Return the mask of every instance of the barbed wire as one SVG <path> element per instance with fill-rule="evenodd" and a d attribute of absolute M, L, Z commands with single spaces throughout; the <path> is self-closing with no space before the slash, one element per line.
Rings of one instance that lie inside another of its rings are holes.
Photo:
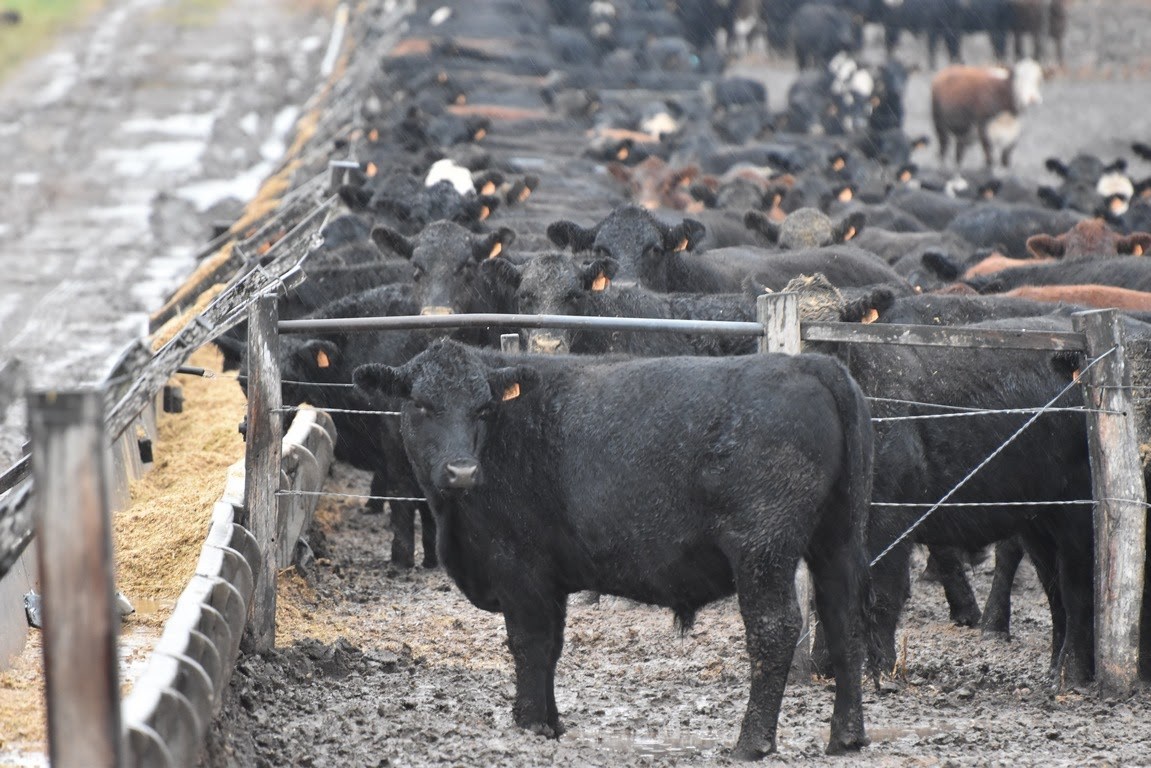
<path fill-rule="evenodd" d="M 957 413 L 912 415 L 888 417 L 872 417 L 872 422 L 887 422 L 940 419 L 962 418 L 976 416 L 1021 414 L 1068 413 L 1100 413 L 1112 415 L 1121 415 L 1123 412 L 1100 409 L 1093 409 L 1082 406 L 1050 408 L 1027 408 L 974 410 Z"/>
<path fill-rule="evenodd" d="M 388 411 L 332 408 L 318 407 L 313 406 L 305 408 L 300 406 L 286 406 L 269 410 L 273 413 L 294 413 L 304 410 L 312 410 L 327 413 L 337 413 L 357 415 L 376 415 L 397 417 L 403 414 L 399 411 Z"/>
<path fill-rule="evenodd" d="M 423 502 L 428 500 L 424 497 L 403 497 L 381 496 L 362 494 L 352 494 L 336 492 L 322 491 L 282 490 L 276 492 L 275 496 L 298 496 L 321 497 L 326 496 L 344 498 L 349 498 L 365 500 Z"/>
<path fill-rule="evenodd" d="M 961 489 L 966 483 L 1000 454 L 1040 417 L 1043 411 L 1034 414 L 998 447 L 966 475 L 937 502 L 933 504 L 915 521 L 869 563 L 872 568 L 896 547 L 909 537 L 928 517 Z M 1114 353 L 1118 349 L 1117 345 L 1087 363 L 1080 371 L 1081 376 L 1102 360 Z M 1078 380 L 1074 379 L 1047 403 L 1046 408 L 1051 406 L 1078 385 Z"/>

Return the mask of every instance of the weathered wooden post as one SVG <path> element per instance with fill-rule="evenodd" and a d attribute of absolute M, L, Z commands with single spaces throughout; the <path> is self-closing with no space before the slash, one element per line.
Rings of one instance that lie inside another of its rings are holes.
<path fill-rule="evenodd" d="M 28 415 L 35 489 L 35 527 L 43 602 L 43 651 L 45 667 L 49 752 L 52 765 L 61 768 L 87 766 L 110 767 L 123 765 L 117 645 L 119 618 L 114 596 L 110 509 L 111 470 L 104 416 L 104 393 L 100 388 L 69 391 L 39 391 L 28 395 Z"/>
<path fill-rule="evenodd" d="M 1095 546 L 1095 669 L 1100 689 L 1104 694 L 1127 695 L 1138 682 L 1139 628 L 1144 581 L 1145 537 L 1147 521 L 1146 493 L 1139 454 L 1135 412 L 1131 399 L 1131 374 L 1125 352 L 1123 329 L 1116 310 L 1095 310 L 1074 315 L 1075 328 L 1086 335 L 1088 359 L 1102 358 L 1083 373 L 1084 397 L 1088 407 L 1088 435 L 1095 507 L 1094 518 Z"/>
<path fill-rule="evenodd" d="M 802 350 L 802 341 L 800 331 L 799 296 L 794 293 L 773 293 L 760 295 L 757 299 L 757 320 L 765 329 L 759 341 L 759 353 L 770 353 L 799 354 Z M 808 679 L 814 671 L 811 652 L 813 631 L 812 610 L 813 591 L 810 573 L 805 563 L 801 561 L 797 569 L 795 580 L 797 601 L 800 608 L 802 618 L 801 639 L 793 655 L 792 674 Z"/>
<path fill-rule="evenodd" d="M 280 487 L 283 420 L 279 411 L 282 399 L 279 364 L 280 342 L 277 328 L 278 314 L 276 295 L 269 293 L 256 298 L 249 313 L 248 340 L 248 402 L 245 465 L 245 499 L 246 523 L 260 546 L 261 561 L 247 629 L 244 635 L 244 650 L 260 652 L 272 649 L 275 641 L 276 581 L 276 555 L 278 548 L 278 491 Z"/>

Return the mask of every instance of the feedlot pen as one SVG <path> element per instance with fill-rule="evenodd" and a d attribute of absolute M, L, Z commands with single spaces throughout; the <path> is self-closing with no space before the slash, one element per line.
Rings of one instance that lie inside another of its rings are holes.
<path fill-rule="evenodd" d="M 572 604 L 566 647 L 557 675 L 557 696 L 569 733 L 557 743 L 515 730 L 510 714 L 512 676 L 501 619 L 472 609 L 441 571 L 398 571 L 385 560 L 389 536 L 385 516 L 364 515 L 353 498 L 368 484 L 363 474 L 337 463 L 306 537 L 316 558 L 284 572 L 267 560 L 257 570 L 249 626 L 254 643 L 274 650 L 240 654 L 228 688 L 217 691 L 213 723 L 197 722 L 196 739 L 208 730 L 204 765 L 270 765 L 577 764 L 668 764 L 725 762 L 747 694 L 743 627 L 730 599 L 706 608 L 686 638 L 675 638 L 668 613 L 607 598 L 598 605 Z M 1107 610 L 1099 612 L 1102 691 L 1051 688 L 1046 678 L 1048 633 L 1041 593 L 1027 573 L 1021 591 L 1038 604 L 1018 605 L 1013 642 L 979 641 L 973 631 L 950 626 L 937 595 L 918 584 L 901 625 L 900 665 L 895 679 L 865 697 L 865 718 L 874 744 L 855 758 L 883 763 L 1139 763 L 1149 752 L 1151 707 L 1134 678 L 1130 632 L 1115 631 Z M 1117 562 L 1098 571 L 1128 581 L 1119 594 L 1140 594 L 1144 513 L 1140 467 L 1133 406 L 1123 399 L 1143 385 L 1144 370 L 1128 365 L 1107 314 L 1080 317 L 1078 333 L 1027 338 L 984 333 L 1003 347 L 1085 349 L 1084 380 L 1099 452 L 1095 488 L 1100 524 L 1110 526 L 1109 513 L 1138 533 L 1101 537 L 1100 562 Z M 295 270 L 333 201 L 319 202 L 329 176 L 325 170 L 301 185 L 239 250 L 237 260 L 251 271 L 197 320 L 169 360 L 144 380 L 141 406 L 192 349 L 252 308 L 250 337 L 257 343 L 275 335 L 271 300 L 252 300 L 280 281 L 291 283 L 301 276 Z M 282 489 L 274 402 L 252 396 L 248 424 L 248 522 L 259 543 L 285 534 L 275 515 Z M 804 323 L 779 311 L 762 316 L 785 330 L 771 348 L 796 352 L 799 336 L 806 342 L 976 344 L 976 335 L 935 328 Z M 780 759 L 835 760 L 821 757 L 832 696 L 822 681 L 788 685 L 780 723 Z M 551 197 L 549 174 L 569 180 L 589 165 L 575 155 L 579 141 L 551 124 L 539 136 L 555 154 L 533 169 L 543 180 L 534 204 L 544 223 L 588 202 L 570 187 Z M 338 89 L 303 165 L 315 172 L 324 167 L 327 141 L 353 123 L 351 76 Z M 493 128 L 489 147 L 524 161 L 536 147 L 513 121 Z M 1131 626 L 1131 603 L 1103 601 L 1118 626 Z M 445 326 L 468 319 L 391 318 L 385 322 Z M 253 389 L 259 376 L 277 380 L 275 370 L 253 368 Z M 274 243 L 264 255 L 255 255 L 264 240 Z M 1139 551 L 1107 547 L 1135 542 Z M 538 223 L 521 222 L 523 235 Z M 558 151 L 566 138 L 570 157 Z"/>

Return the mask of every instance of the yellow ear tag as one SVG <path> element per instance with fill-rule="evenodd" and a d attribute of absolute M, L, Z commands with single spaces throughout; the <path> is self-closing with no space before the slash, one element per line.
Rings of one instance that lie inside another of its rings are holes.
<path fill-rule="evenodd" d="M 629 151 L 627 147 L 620 147 L 617 152 L 616 156 L 618 160 L 622 161 L 627 159 L 629 155 Z"/>
<path fill-rule="evenodd" d="M 489 180 L 483 186 L 480 191 L 480 194 L 485 195 L 490 195 L 494 193 L 496 189 L 495 183 Z"/>
<path fill-rule="evenodd" d="M 842 170 L 846 164 L 843 158 L 837 157 L 832 163 L 832 169 L 836 171 Z"/>
<path fill-rule="evenodd" d="M 379 132 L 377 129 L 373 129 L 369 132 L 368 137 L 371 142 L 378 142 L 379 138 Z"/>
<path fill-rule="evenodd" d="M 370 161 L 365 171 L 366 175 L 370 178 L 374 177 L 378 172 L 378 166 Z"/>
<path fill-rule="evenodd" d="M 906 169 L 900 173 L 899 178 L 900 181 L 905 182 L 909 181 L 912 177 L 911 171 Z"/>
<path fill-rule="evenodd" d="M 503 401 L 507 401 L 515 399 L 520 396 L 520 387 L 518 383 L 511 383 L 505 390 L 501 399 Z"/>
<path fill-rule="evenodd" d="M 329 358 L 324 350 L 321 349 L 316 351 L 316 363 L 319 368 L 329 368 L 331 364 Z"/>
<path fill-rule="evenodd" d="M 490 215 L 491 211 L 487 205 L 481 207 L 480 212 L 478 217 L 481 221 L 486 219 Z"/>
<path fill-rule="evenodd" d="M 591 290 L 594 292 L 601 292 L 607 289 L 610 284 L 610 281 L 605 274 L 601 271 L 593 281 L 591 285 Z"/>
<path fill-rule="evenodd" d="M 876 322 L 879 318 L 879 312 L 874 308 L 870 308 L 861 320 L 861 323 L 866 324 L 870 324 Z"/>
<path fill-rule="evenodd" d="M 850 227 L 847 231 L 844 236 L 844 240 L 845 242 L 850 240 L 856 235 L 857 231 L 855 227 Z"/>
<path fill-rule="evenodd" d="M 688 249 L 689 243 L 688 238 L 684 237 L 680 242 L 674 249 L 675 252 L 680 252 L 684 251 Z"/>
<path fill-rule="evenodd" d="M 525 186 L 518 196 L 517 201 L 521 203 L 525 201 L 531 196 L 532 192 L 530 187 Z"/>
<path fill-rule="evenodd" d="M 488 257 L 490 259 L 496 258 L 502 251 L 503 247 L 501 243 L 497 241 L 494 245 Z"/>
<path fill-rule="evenodd" d="M 853 193 L 850 187 L 845 187 L 840 192 L 837 197 L 840 202 L 847 202 L 851 201 L 853 197 Z"/>
<path fill-rule="evenodd" d="M 1113 213 L 1120 213 L 1124 206 L 1124 202 L 1120 197 L 1116 197 L 1111 200 L 1109 205 L 1110 209 Z"/>

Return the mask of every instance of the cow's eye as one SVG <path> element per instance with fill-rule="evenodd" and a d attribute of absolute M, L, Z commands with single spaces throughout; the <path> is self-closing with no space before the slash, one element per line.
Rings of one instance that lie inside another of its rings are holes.
<path fill-rule="evenodd" d="M 414 266 L 413 271 L 413 281 L 419 281 L 425 273 L 424 269 L 419 266 Z"/>
<path fill-rule="evenodd" d="M 424 401 L 413 401 L 413 408 L 420 416 L 425 416 L 432 412 L 432 406 L 428 403 Z"/>
<path fill-rule="evenodd" d="M 482 420 L 490 420 L 495 417 L 496 409 L 493 403 L 488 403 L 479 407 L 476 411 L 476 417 Z"/>

